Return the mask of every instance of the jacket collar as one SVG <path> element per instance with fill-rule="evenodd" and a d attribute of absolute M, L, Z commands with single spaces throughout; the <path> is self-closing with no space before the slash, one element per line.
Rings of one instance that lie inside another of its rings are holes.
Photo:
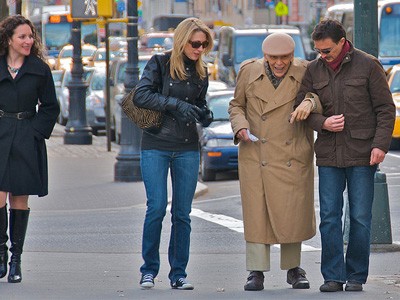
<path fill-rule="evenodd" d="M 265 70 L 264 61 L 263 57 L 262 58 L 255 61 L 255 65 L 250 75 L 249 82 L 250 83 L 255 81 L 261 77 L 265 76 L 267 77 Z M 286 77 L 291 77 L 295 79 L 296 81 L 301 82 L 304 74 L 301 70 L 301 68 L 296 68 L 301 65 L 302 65 L 302 62 L 297 59 L 294 59 L 288 71 L 285 76 Z"/>
<path fill-rule="evenodd" d="M 46 71 L 43 64 L 43 61 L 39 58 L 33 55 L 31 55 L 26 57 L 22 66 L 16 77 L 16 79 L 20 77 L 24 74 L 27 73 L 39 75 L 45 75 Z M 6 56 L 4 55 L 0 57 L 0 81 L 10 77 L 7 67 Z"/>

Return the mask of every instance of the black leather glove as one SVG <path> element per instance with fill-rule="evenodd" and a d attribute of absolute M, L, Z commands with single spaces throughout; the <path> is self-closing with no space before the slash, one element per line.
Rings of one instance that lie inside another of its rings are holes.
<path fill-rule="evenodd" d="M 200 121 L 203 127 L 206 127 L 210 125 L 213 120 L 213 113 L 205 104 L 204 107 L 201 108 L 201 116 Z"/>
<path fill-rule="evenodd" d="M 200 108 L 196 106 L 181 100 L 178 100 L 177 102 L 176 109 L 181 115 L 189 121 L 194 121 L 199 120 L 202 112 Z"/>

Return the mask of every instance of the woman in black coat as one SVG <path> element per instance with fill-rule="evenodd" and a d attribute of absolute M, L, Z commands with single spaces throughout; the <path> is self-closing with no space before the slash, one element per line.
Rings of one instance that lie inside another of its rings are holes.
<path fill-rule="evenodd" d="M 45 196 L 48 192 L 48 181 L 47 158 L 45 139 L 49 138 L 55 124 L 59 111 L 54 85 L 50 69 L 42 59 L 41 46 L 39 38 L 31 22 L 22 16 L 17 15 L 8 17 L 0 23 L 0 278 L 4 277 L 7 273 L 8 252 L 7 243 L 8 238 L 7 233 L 8 222 L 6 206 L 7 196 L 10 204 L 10 237 L 11 245 L 10 250 L 12 254 L 9 265 L 8 282 L 21 282 L 21 256 L 28 222 L 29 212 L 28 201 L 29 195 Z"/>

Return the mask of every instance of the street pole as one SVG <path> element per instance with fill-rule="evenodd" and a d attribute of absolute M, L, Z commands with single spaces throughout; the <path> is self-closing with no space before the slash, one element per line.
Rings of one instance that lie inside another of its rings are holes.
<path fill-rule="evenodd" d="M 88 126 L 86 118 L 86 104 L 85 106 L 86 91 L 88 84 L 83 79 L 83 67 L 81 53 L 82 52 L 81 45 L 81 21 L 73 21 L 72 26 L 71 38 L 73 47 L 73 65 L 71 71 L 72 78 L 68 86 L 69 90 L 69 114 L 68 121 L 65 128 L 64 139 L 64 144 L 82 144 L 80 145 L 92 144 L 92 137 L 91 128 Z"/>
<path fill-rule="evenodd" d="M 115 173 L 114 176 L 115 181 L 129 182 L 142 180 L 140 164 L 140 144 L 142 131 L 128 119 L 123 111 L 121 109 L 121 144 L 120 151 L 117 157 L 116 156 L 117 161 L 114 168 Z M 126 70 L 126 74 L 124 83 L 126 95 L 137 85 L 139 79 L 138 58 L 138 18 L 137 1 L 128 1 L 127 6 L 127 14 L 128 18 L 127 29 L 128 51 L 128 58 Z"/>
<path fill-rule="evenodd" d="M 358 0 L 354 2 L 354 43 L 355 47 L 364 51 L 378 58 L 378 11 L 377 6 L 378 8 L 377 0 Z"/>

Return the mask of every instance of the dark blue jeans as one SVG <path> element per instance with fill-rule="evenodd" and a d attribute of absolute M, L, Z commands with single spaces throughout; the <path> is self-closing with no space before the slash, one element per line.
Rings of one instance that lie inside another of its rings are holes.
<path fill-rule="evenodd" d="M 322 245 L 321 264 L 321 271 L 325 281 L 333 281 L 345 283 L 347 281 L 352 281 L 364 284 L 368 277 L 370 246 L 370 233 L 372 213 L 372 205 L 374 194 L 374 175 L 376 170 L 376 166 L 361 166 L 359 167 L 338 168 L 334 167 L 318 167 L 319 175 L 320 221 L 320 229 Z M 350 222 L 349 239 L 345 258 L 344 259 L 343 241 L 342 214 L 344 201 L 343 194 L 347 184 L 348 191 Z"/>
<path fill-rule="evenodd" d="M 144 223 L 142 243 L 142 255 L 144 262 L 140 269 L 142 274 L 149 274 L 157 275 L 160 267 L 160 260 L 159 251 L 162 222 L 165 215 L 168 201 L 167 182 L 169 168 L 170 170 L 172 185 L 171 220 L 172 224 L 168 253 L 170 268 L 169 279 L 173 282 L 182 277 L 186 278 L 186 268 L 189 258 L 190 235 L 191 229 L 191 221 L 189 216 L 197 182 L 199 163 L 199 151 L 184 151 L 180 152 L 153 150 L 143 150 L 141 153 L 141 170 L 147 197 L 147 209 Z"/>

